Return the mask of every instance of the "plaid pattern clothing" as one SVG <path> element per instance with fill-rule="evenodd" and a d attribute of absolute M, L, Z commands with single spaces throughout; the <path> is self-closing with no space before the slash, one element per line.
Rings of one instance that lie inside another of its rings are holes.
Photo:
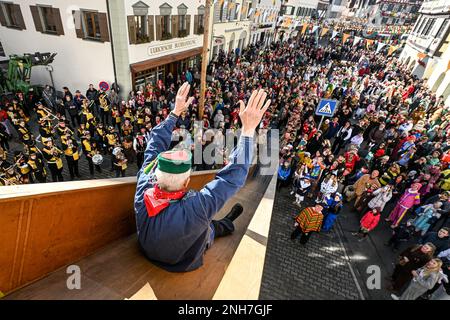
<path fill-rule="evenodd" d="M 296 218 L 296 222 L 300 225 L 298 226 L 302 231 L 303 233 L 307 233 L 315 231 L 315 232 L 319 232 L 321 229 L 323 220 L 323 216 L 320 212 L 315 211 L 313 207 L 309 207 L 302 210 L 298 216 Z"/>

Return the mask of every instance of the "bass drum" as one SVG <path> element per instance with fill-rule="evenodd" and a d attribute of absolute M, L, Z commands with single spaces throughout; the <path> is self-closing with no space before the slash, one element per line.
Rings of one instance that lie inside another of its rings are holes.
<path fill-rule="evenodd" d="M 120 147 L 115 147 L 112 152 L 113 155 L 115 156 L 122 151 L 122 148 Z"/>
<path fill-rule="evenodd" d="M 95 154 L 92 158 L 93 163 L 96 165 L 100 165 L 103 161 L 103 156 L 99 154 Z"/>

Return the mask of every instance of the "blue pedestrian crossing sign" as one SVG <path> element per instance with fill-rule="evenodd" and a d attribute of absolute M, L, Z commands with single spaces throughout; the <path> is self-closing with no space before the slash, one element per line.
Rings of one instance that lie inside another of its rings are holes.
<path fill-rule="evenodd" d="M 336 109 L 338 104 L 337 100 L 326 99 L 322 99 L 317 106 L 315 114 L 321 116 L 332 117 Z"/>

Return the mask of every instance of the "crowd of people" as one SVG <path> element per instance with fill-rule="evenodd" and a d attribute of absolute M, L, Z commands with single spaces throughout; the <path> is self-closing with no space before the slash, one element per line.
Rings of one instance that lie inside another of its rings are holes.
<path fill-rule="evenodd" d="M 326 232 L 332 229 L 345 202 L 360 216 L 360 228 L 352 234 L 362 242 L 383 219 L 390 224 L 392 236 L 385 244 L 397 251 L 404 240 L 418 243 L 401 252 L 391 279 L 394 299 L 414 299 L 427 296 L 438 299 L 449 299 L 450 250 L 448 220 L 450 209 L 450 136 L 450 113 L 442 98 L 427 89 L 424 82 L 412 76 L 398 58 L 367 49 L 363 44 L 354 47 L 337 38 L 319 46 L 314 37 L 305 35 L 298 38 L 272 44 L 267 48 L 251 45 L 240 54 L 222 52 L 209 64 L 208 71 L 213 78 L 208 84 L 203 118 L 198 117 L 199 89 L 190 70 L 177 78 L 169 74 L 167 79 L 133 92 L 123 101 L 113 88 L 108 92 L 99 91 L 91 85 L 84 95 L 78 90 L 74 95 L 65 87 L 63 101 L 52 101 L 52 88 L 46 87 L 41 99 L 31 92 L 26 95 L 18 93 L 12 101 L 3 101 L 1 120 L 13 124 L 0 127 L 2 181 L 14 179 L 21 183 L 46 181 L 46 162 L 54 181 L 62 181 L 62 156 L 65 155 L 71 178 L 79 175 L 78 164 L 82 150 L 92 175 L 100 168 L 96 155 L 111 155 L 111 170 L 116 170 L 116 176 L 123 176 L 128 165 L 134 162 L 140 168 L 149 133 L 154 126 L 166 118 L 174 106 L 177 89 L 185 81 L 191 82 L 194 99 L 188 110 L 178 118 L 176 128 L 190 131 L 192 138 L 188 143 L 191 147 L 200 122 L 203 129 L 218 129 L 219 134 L 205 136 L 199 142 L 205 147 L 223 137 L 227 129 L 236 130 L 240 127 L 238 100 L 247 100 L 255 87 L 265 89 L 272 103 L 262 120 L 260 128 L 280 128 L 280 153 L 277 189 L 291 187 L 292 200 L 302 209 L 295 219 L 295 228 L 291 235 L 293 240 L 300 236 L 300 243 L 306 244 L 313 232 Z M 339 100 L 339 106 L 332 117 L 319 124 L 314 110 L 322 98 Z M 12 129 L 16 131 L 25 150 L 15 156 L 16 165 L 8 164 L 5 154 Z M 31 134 L 29 122 L 36 118 L 39 124 L 39 140 Z M 216 165 L 202 164 L 196 169 L 213 169 Z M 217 151 L 226 159 L 229 151 L 223 148 Z"/>
<path fill-rule="evenodd" d="M 360 228 L 352 234 L 362 242 L 383 219 L 390 224 L 392 235 L 385 243 L 396 251 L 405 240 L 416 244 L 401 252 L 390 281 L 393 299 L 411 300 L 419 298 L 450 299 L 450 288 L 448 280 L 450 264 L 449 221 L 450 203 L 449 182 L 450 113 L 442 98 L 428 90 L 423 81 L 413 77 L 397 58 L 379 54 L 361 47 L 356 50 L 350 46 L 335 44 L 331 60 L 327 59 L 327 51 L 305 43 L 289 47 L 285 46 L 273 52 L 274 59 L 281 60 L 286 71 L 301 58 L 308 62 L 284 76 L 278 93 L 279 127 L 284 129 L 282 133 L 277 189 L 290 186 L 293 200 L 302 209 L 295 219 L 291 240 L 300 237 L 300 244 L 306 244 L 313 233 L 330 231 L 345 203 L 360 216 Z M 318 125 L 314 110 L 321 98 L 337 99 L 340 105 L 334 116 Z M 278 71 L 277 64 L 269 69 Z"/>

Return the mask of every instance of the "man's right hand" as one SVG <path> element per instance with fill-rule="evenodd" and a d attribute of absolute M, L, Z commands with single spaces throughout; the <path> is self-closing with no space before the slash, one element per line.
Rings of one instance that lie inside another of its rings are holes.
<path fill-rule="evenodd" d="M 246 106 L 242 100 L 239 101 L 240 105 L 240 111 L 239 115 L 242 123 L 242 136 L 253 137 L 256 128 L 260 122 L 264 114 L 270 105 L 272 100 L 268 100 L 264 105 L 267 95 L 267 94 L 263 89 L 253 91 L 253 92 Z"/>

